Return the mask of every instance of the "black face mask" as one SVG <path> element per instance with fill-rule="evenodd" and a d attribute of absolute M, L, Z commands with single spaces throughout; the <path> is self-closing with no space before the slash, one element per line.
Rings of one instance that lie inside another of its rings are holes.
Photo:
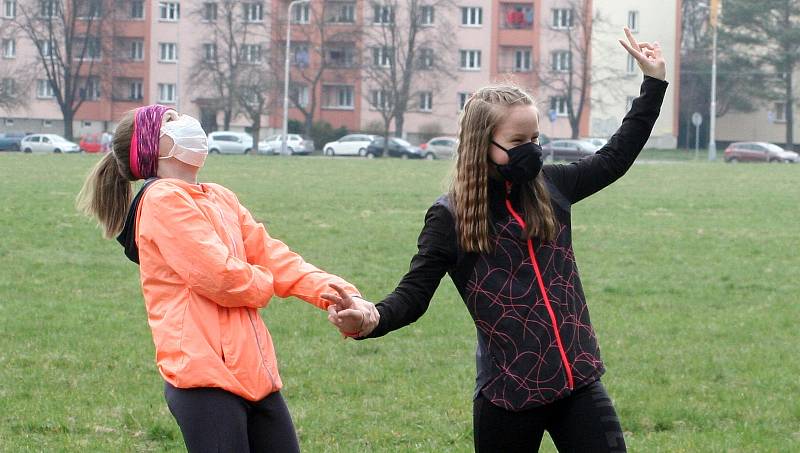
<path fill-rule="evenodd" d="M 508 149 L 503 147 L 492 140 L 491 143 L 506 152 L 509 157 L 509 162 L 504 165 L 495 164 L 498 171 L 504 179 L 512 183 L 522 184 L 534 180 L 539 173 L 543 165 L 543 155 L 541 146 L 535 143 L 530 142 Z"/>

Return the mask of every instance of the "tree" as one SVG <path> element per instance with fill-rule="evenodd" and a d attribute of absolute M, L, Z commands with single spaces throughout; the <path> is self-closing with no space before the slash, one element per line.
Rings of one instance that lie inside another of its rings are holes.
<path fill-rule="evenodd" d="M 253 61 L 264 61 L 269 40 L 268 21 L 263 3 L 224 0 L 217 2 L 206 2 L 193 11 L 194 15 L 201 17 L 206 29 L 206 38 L 195 57 L 195 65 L 190 76 L 194 82 L 210 88 L 216 107 L 223 112 L 223 124 L 225 130 L 229 130 L 231 123 L 237 112 L 241 97 L 237 90 L 240 84 L 239 78 L 242 72 L 251 72 Z"/>
<path fill-rule="evenodd" d="M 73 139 L 73 121 L 76 113 L 85 100 L 99 97 L 101 84 L 100 77 L 102 68 L 99 62 L 103 55 L 111 55 L 106 44 L 112 42 L 109 24 L 102 21 L 103 13 L 113 11 L 113 0 L 23 0 L 18 2 L 18 15 L 14 23 L 30 40 L 36 48 L 38 59 L 46 77 L 45 84 L 41 89 L 52 93 L 61 111 L 64 122 L 64 136 L 68 139 Z"/>
<path fill-rule="evenodd" d="M 271 71 L 271 66 L 263 63 L 267 59 L 263 59 L 242 66 L 238 75 L 235 90 L 238 105 L 250 122 L 251 126 L 251 134 L 253 138 L 253 154 L 257 154 L 261 128 L 262 118 L 266 113 L 271 101 L 277 98 L 271 94 L 275 92 L 276 79 Z"/>
<path fill-rule="evenodd" d="M 726 49 L 726 54 L 738 53 L 751 60 L 753 64 L 763 75 L 760 86 L 763 90 L 760 97 L 780 102 L 785 106 L 786 132 L 786 145 L 788 149 L 794 149 L 794 114 L 796 99 L 794 90 L 795 71 L 800 70 L 800 2 L 793 0 L 766 0 L 755 2 L 744 0 L 729 0 L 725 5 L 721 31 L 733 45 Z"/>
<path fill-rule="evenodd" d="M 420 106 L 423 96 L 430 96 L 443 81 L 454 77 L 450 71 L 451 63 L 448 57 L 452 49 L 450 35 L 441 31 L 449 29 L 441 10 L 453 6 L 449 0 L 384 0 L 371 3 L 373 14 L 373 25 L 364 25 L 363 40 L 367 53 L 363 67 L 368 102 L 372 108 L 379 112 L 383 121 L 385 143 L 387 147 L 390 126 L 394 120 L 396 136 L 401 137 L 404 131 L 405 115 L 411 108 Z"/>

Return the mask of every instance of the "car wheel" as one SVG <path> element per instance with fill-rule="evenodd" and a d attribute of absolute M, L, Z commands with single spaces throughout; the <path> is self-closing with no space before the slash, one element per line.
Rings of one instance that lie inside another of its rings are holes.
<path fill-rule="evenodd" d="M 734 157 L 732 157 L 727 161 L 730 163 L 734 164 L 738 163 L 738 158 Z"/>
<path fill-rule="evenodd" d="M 401 159 L 405 160 L 409 159 L 409 158 L 408 154 L 404 153 L 401 155 Z"/>
<path fill-rule="evenodd" d="M 209 150 L 210 155 L 211 154 L 220 154 L 220 153 L 219 149 L 215 148 L 213 148 Z"/>
<path fill-rule="evenodd" d="M 335 153 L 333 149 L 331 148 L 327 148 L 325 151 L 325 155 L 328 156 L 335 156 Z"/>
<path fill-rule="evenodd" d="M 243 154 L 246 155 L 250 154 L 252 153 L 252 149 L 250 148 L 246 148 L 248 149 L 245 149 Z"/>
<path fill-rule="evenodd" d="M 57 148 L 52 151 L 57 154 L 60 154 L 61 152 L 61 150 Z"/>
<path fill-rule="evenodd" d="M 360 148 L 358 151 L 358 155 L 361 157 L 365 157 L 367 153 L 367 150 L 364 148 Z"/>
<path fill-rule="evenodd" d="M 430 160 L 435 160 L 436 158 L 436 156 L 432 153 L 428 153 L 425 155 L 425 159 Z"/>
<path fill-rule="evenodd" d="M 375 153 L 371 152 L 367 152 L 366 157 L 368 159 L 374 159 L 376 157 Z"/>

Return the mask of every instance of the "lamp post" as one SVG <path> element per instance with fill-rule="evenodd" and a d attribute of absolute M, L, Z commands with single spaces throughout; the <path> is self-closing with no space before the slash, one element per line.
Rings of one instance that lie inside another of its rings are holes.
<path fill-rule="evenodd" d="M 293 6 L 311 2 L 310 0 L 295 0 L 290 2 L 287 9 L 286 38 L 285 63 L 284 86 L 283 109 L 282 138 L 281 139 L 281 155 L 287 155 L 288 125 L 289 79 L 290 57 L 291 35 L 291 15 Z"/>
<path fill-rule="evenodd" d="M 712 72 L 709 127 L 708 161 L 712 161 L 716 160 L 716 144 L 715 140 L 716 114 L 717 109 L 716 104 L 717 80 L 717 50 L 718 28 L 718 18 L 721 8 L 721 0 L 711 0 L 709 5 L 710 11 L 710 24 L 713 30 L 712 47 Z"/>

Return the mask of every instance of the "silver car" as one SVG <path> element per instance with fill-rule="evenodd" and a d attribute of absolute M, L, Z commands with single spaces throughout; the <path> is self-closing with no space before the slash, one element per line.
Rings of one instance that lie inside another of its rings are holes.
<path fill-rule="evenodd" d="M 251 152 L 253 148 L 253 138 L 248 133 L 225 131 L 218 131 L 208 134 L 208 145 L 210 154 L 246 154 Z"/>
<path fill-rule="evenodd" d="M 35 134 L 24 137 L 20 143 L 20 149 L 26 153 L 42 152 L 51 153 L 80 153 L 80 148 L 78 144 L 67 140 L 59 135 L 53 134 Z"/>
<path fill-rule="evenodd" d="M 424 158 L 429 160 L 438 159 L 452 159 L 456 152 L 458 141 L 455 137 L 436 137 L 431 139 L 427 142 L 420 145 L 424 153 Z"/>

